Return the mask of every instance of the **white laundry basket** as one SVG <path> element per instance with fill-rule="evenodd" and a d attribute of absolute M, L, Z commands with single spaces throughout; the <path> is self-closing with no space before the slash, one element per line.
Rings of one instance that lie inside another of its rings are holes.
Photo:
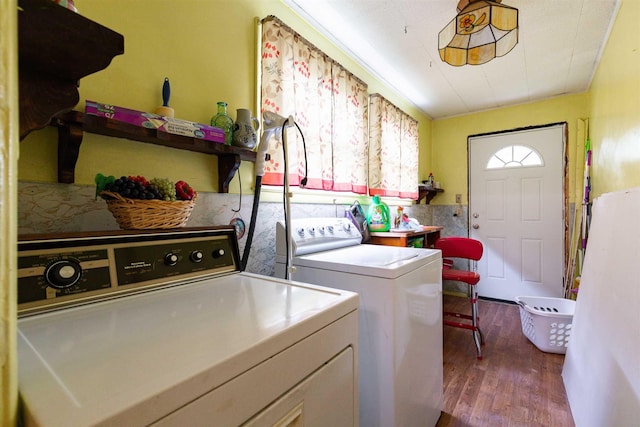
<path fill-rule="evenodd" d="M 571 333 L 573 315 L 575 308 L 575 301 L 561 298 L 540 297 L 526 296 L 520 296 L 515 299 L 519 306 L 523 334 L 539 349 L 543 352 L 565 354 Z"/>

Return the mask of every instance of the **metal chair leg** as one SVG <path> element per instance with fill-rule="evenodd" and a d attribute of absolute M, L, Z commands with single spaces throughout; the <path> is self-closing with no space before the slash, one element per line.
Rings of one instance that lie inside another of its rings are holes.
<path fill-rule="evenodd" d="M 478 302 L 478 295 L 475 286 L 470 285 L 471 301 L 471 316 L 473 336 L 474 341 L 476 345 L 477 351 L 477 356 L 478 360 L 482 360 L 482 351 L 481 346 L 484 345 L 484 337 L 480 329 L 479 325 Z"/>
<path fill-rule="evenodd" d="M 477 351 L 477 357 L 478 361 L 483 359 L 481 347 L 481 335 L 479 331 L 480 330 L 477 330 L 473 331 L 473 336 Z"/>

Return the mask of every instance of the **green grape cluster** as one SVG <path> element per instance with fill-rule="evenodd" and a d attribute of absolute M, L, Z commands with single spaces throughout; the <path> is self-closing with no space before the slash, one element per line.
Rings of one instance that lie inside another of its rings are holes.
<path fill-rule="evenodd" d="M 176 201 L 176 195 L 175 184 L 167 178 L 153 178 L 150 183 L 158 192 L 161 200 L 168 201 Z"/>

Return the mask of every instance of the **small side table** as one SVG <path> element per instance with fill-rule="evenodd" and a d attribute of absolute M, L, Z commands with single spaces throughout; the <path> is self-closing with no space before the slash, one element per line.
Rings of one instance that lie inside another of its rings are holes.
<path fill-rule="evenodd" d="M 440 231 L 444 228 L 441 226 L 423 226 L 421 230 L 415 230 L 393 229 L 387 232 L 370 232 L 371 238 L 369 243 L 374 244 L 392 246 L 405 247 L 410 246 L 409 242 L 416 238 L 424 237 L 424 242 L 422 247 L 427 248 L 433 248 L 435 241 L 440 238 Z"/>

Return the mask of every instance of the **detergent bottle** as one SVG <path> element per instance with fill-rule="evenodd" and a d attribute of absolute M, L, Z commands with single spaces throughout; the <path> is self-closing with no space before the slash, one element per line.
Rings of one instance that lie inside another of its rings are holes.
<path fill-rule="evenodd" d="M 372 232 L 380 232 L 389 231 L 390 227 L 390 219 L 389 208 L 385 203 L 381 201 L 379 195 L 374 195 L 372 202 L 368 209 L 367 219 L 369 230 Z"/>

